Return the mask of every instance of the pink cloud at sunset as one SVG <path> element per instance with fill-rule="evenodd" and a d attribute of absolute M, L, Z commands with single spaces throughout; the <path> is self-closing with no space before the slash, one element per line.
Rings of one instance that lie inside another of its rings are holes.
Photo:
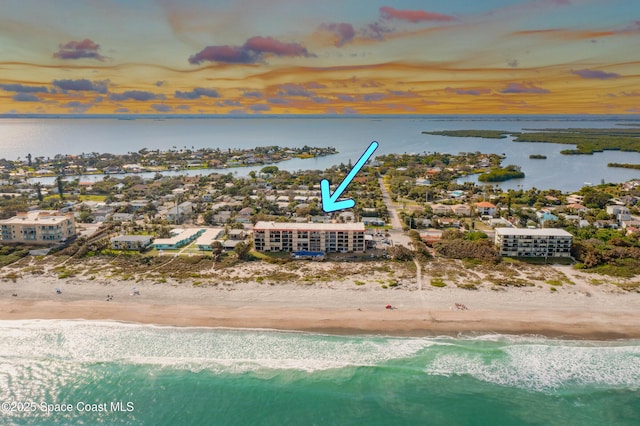
<path fill-rule="evenodd" d="M 298 43 L 288 43 L 282 42 L 272 37 L 253 36 L 246 41 L 243 46 L 208 46 L 199 52 L 189 58 L 189 63 L 197 65 L 203 62 L 217 62 L 241 64 L 249 64 L 263 61 L 265 53 L 281 57 L 304 57 L 311 56 L 307 49 Z"/>
<path fill-rule="evenodd" d="M 101 46 L 91 40 L 86 38 L 81 41 L 70 41 L 59 46 L 59 50 L 53 54 L 54 58 L 66 60 L 73 59 L 80 59 L 84 58 L 95 59 L 101 61 L 105 60 L 105 57 L 98 52 Z"/>
<path fill-rule="evenodd" d="M 445 22 L 454 21 L 456 18 L 452 16 L 420 10 L 399 10 L 388 6 L 384 6 L 379 8 L 381 17 L 385 19 L 396 19 L 415 23 L 427 21 L 436 21 Z"/>

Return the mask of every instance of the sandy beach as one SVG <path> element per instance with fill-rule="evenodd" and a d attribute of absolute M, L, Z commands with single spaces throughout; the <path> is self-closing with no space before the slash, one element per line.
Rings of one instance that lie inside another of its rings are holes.
<path fill-rule="evenodd" d="M 451 286 L 440 288 L 423 284 L 430 270 L 424 270 L 419 286 L 408 277 L 403 285 L 389 289 L 370 282 L 372 277 L 356 275 L 347 280 L 316 283 L 268 283 L 251 281 L 235 282 L 231 278 L 213 285 L 169 280 L 163 283 L 148 280 L 126 281 L 113 279 L 73 277 L 62 280 L 51 274 L 31 275 L 26 274 L 14 280 L 4 280 L 0 284 L 0 320 L 31 319 L 65 319 L 110 320 L 164 325 L 276 329 L 348 334 L 372 334 L 426 336 L 443 334 L 476 333 L 534 334 L 555 337 L 599 339 L 640 338 L 640 293 L 624 291 L 610 284 L 593 285 L 568 267 L 558 267 L 573 282 L 551 291 L 548 286 L 498 287 L 487 284 L 472 290 Z M 456 310 L 456 304 L 464 304 L 469 310 Z M 331 264 L 321 264 L 317 268 L 331 268 Z M 365 284 L 353 285 L 363 279 Z M 385 309 L 390 304 L 396 309 Z"/>

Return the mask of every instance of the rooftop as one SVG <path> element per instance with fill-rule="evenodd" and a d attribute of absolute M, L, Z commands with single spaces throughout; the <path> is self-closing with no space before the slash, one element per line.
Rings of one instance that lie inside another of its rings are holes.
<path fill-rule="evenodd" d="M 223 230 L 222 228 L 208 228 L 196 241 L 196 245 L 206 245 L 211 244 L 215 240 L 222 234 Z"/>
<path fill-rule="evenodd" d="M 498 228 L 494 228 L 497 235 L 512 235 L 535 236 L 556 236 L 571 237 L 572 235 L 568 232 L 562 229 L 552 228 L 538 228 L 534 229 L 524 228 L 507 228 L 502 227 Z"/>
<path fill-rule="evenodd" d="M 477 207 L 486 208 L 495 208 L 497 207 L 493 204 L 489 202 L 484 201 L 482 202 L 478 202 L 475 204 Z"/>
<path fill-rule="evenodd" d="M 148 235 L 119 235 L 121 236 L 117 236 L 110 239 L 111 242 L 116 242 L 139 241 L 143 242 L 146 241 L 151 240 L 152 237 Z"/>
<path fill-rule="evenodd" d="M 70 218 L 72 216 L 67 216 L 56 211 L 51 211 L 35 210 L 27 213 L 19 213 L 13 217 L 5 220 L 1 220 L 0 223 L 5 224 L 47 224 L 49 225 L 62 223 Z"/>
<path fill-rule="evenodd" d="M 262 221 L 256 223 L 254 226 L 254 230 L 291 230 L 314 231 L 355 231 L 364 232 L 365 226 L 363 222 L 353 223 L 296 223 L 274 222 L 268 222 Z"/>

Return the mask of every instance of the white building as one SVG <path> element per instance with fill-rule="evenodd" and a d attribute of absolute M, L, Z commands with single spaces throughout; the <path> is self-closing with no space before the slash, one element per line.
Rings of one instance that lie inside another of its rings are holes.
<path fill-rule="evenodd" d="M 196 244 L 199 250 L 210 251 L 212 250 L 212 246 L 214 241 L 218 240 L 224 232 L 224 228 L 207 228 L 204 233 L 199 236 L 196 241 Z"/>
<path fill-rule="evenodd" d="M 178 205 L 170 207 L 164 209 L 159 212 L 159 216 L 164 217 L 167 221 L 172 222 L 180 222 L 185 219 L 190 218 L 193 213 L 193 205 L 191 201 L 186 201 Z"/>
<path fill-rule="evenodd" d="M 498 247 L 501 256 L 522 257 L 570 257 L 572 235 L 565 230 L 552 228 L 532 229 L 508 228 L 495 228 L 495 243 Z"/>
<path fill-rule="evenodd" d="M 112 237 L 110 241 L 112 248 L 118 250 L 142 250 L 149 246 L 152 241 L 152 237 L 148 235 L 119 235 L 121 236 Z"/>
<path fill-rule="evenodd" d="M 257 251 L 278 251 L 293 252 L 300 251 L 323 252 L 365 252 L 365 227 L 363 223 L 292 223 L 270 222 L 258 222 L 254 227 L 254 246 Z"/>

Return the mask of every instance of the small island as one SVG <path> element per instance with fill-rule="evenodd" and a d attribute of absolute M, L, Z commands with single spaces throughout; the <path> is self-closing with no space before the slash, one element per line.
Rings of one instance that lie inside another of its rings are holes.
<path fill-rule="evenodd" d="M 445 130 L 443 131 L 423 131 L 422 134 L 426 134 L 443 136 L 456 137 L 473 137 L 491 139 L 503 139 L 510 135 L 514 135 L 518 132 L 511 132 L 496 130 Z"/>
<path fill-rule="evenodd" d="M 525 173 L 521 171 L 519 166 L 513 165 L 509 165 L 503 168 L 496 168 L 486 173 L 481 174 L 477 179 L 481 182 L 500 182 L 512 179 L 523 178 L 525 177 Z"/>
<path fill-rule="evenodd" d="M 515 132 L 495 130 L 462 130 L 440 131 L 423 131 L 422 134 L 428 134 L 455 137 L 472 137 L 502 139 L 512 136 L 514 142 L 554 143 L 559 144 L 575 145 L 575 149 L 561 150 L 562 155 L 589 155 L 607 150 L 616 150 L 634 152 L 640 152 L 640 130 L 636 128 L 623 129 L 615 128 L 570 128 L 566 129 L 548 128 L 541 129 L 526 129 L 522 132 Z"/>
<path fill-rule="evenodd" d="M 622 163 L 609 163 L 608 162 L 607 167 L 627 168 L 630 169 L 636 169 L 640 170 L 640 164 Z"/>
<path fill-rule="evenodd" d="M 528 156 L 530 157 L 528 158 L 533 159 L 547 159 L 547 157 L 546 155 L 536 154 L 532 154 Z"/>

